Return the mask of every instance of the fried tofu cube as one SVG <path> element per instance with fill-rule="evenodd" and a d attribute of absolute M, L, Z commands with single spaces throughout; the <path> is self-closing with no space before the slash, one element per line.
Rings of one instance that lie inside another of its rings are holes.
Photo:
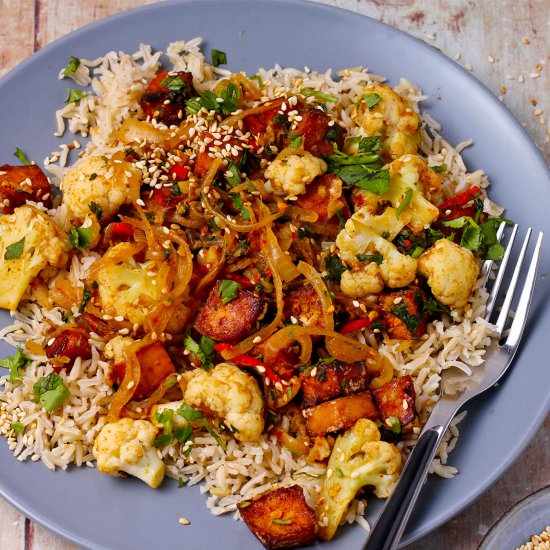
<path fill-rule="evenodd" d="M 379 295 L 379 304 L 383 310 L 382 315 L 382 322 L 386 325 L 389 338 L 408 340 L 417 339 L 427 332 L 427 319 L 422 313 L 421 309 L 422 305 L 422 293 L 417 289 L 412 288 L 386 294 Z"/>
<path fill-rule="evenodd" d="M 331 120 L 328 115 L 318 108 L 311 107 L 300 111 L 301 120 L 296 125 L 292 133 L 303 137 L 303 143 L 304 149 L 317 156 L 330 156 L 333 152 L 333 146 L 332 142 L 325 139 Z"/>
<path fill-rule="evenodd" d="M 357 420 L 364 418 L 375 420 L 379 418 L 379 414 L 370 391 L 365 391 L 350 396 L 342 397 L 328 401 L 314 407 L 304 409 L 303 413 L 306 421 L 306 432 L 312 437 L 348 428 L 354 425 Z"/>
<path fill-rule="evenodd" d="M 311 326 L 324 327 L 323 314 L 321 302 L 315 290 L 310 286 L 300 286 L 285 293 L 284 305 L 286 317 L 294 317 L 301 326 Z"/>
<path fill-rule="evenodd" d="M 194 327 L 199 333 L 218 341 L 233 343 L 241 339 L 253 331 L 258 320 L 263 310 L 263 300 L 250 291 L 239 288 L 235 297 L 224 304 L 220 289 L 222 281 L 217 281 L 210 293 L 205 304 L 201 307 L 195 320 Z"/>
<path fill-rule="evenodd" d="M 48 266 L 59 268 L 65 264 L 68 258 L 67 253 L 67 240 L 62 238 L 62 234 L 49 217 L 38 209 L 29 205 L 25 205 L 15 209 L 13 214 L 0 216 L 0 308 L 12 310 L 16 309 L 24 293 L 33 280 Z"/>
<path fill-rule="evenodd" d="M 45 207 L 51 208 L 51 185 L 44 173 L 37 165 L 18 166 L 6 165 L 0 166 L 0 212 L 4 214 L 12 214 L 15 208 L 24 204 L 27 200 L 43 203 Z"/>
<path fill-rule="evenodd" d="M 413 379 L 407 375 L 387 383 L 372 392 L 383 422 L 390 427 L 394 424 L 391 417 L 397 418 L 402 427 L 409 423 L 414 419 L 416 414 L 415 405 L 415 392 Z"/>
<path fill-rule="evenodd" d="M 341 395 L 348 395 L 360 392 L 366 390 L 372 376 L 363 363 L 359 362 L 353 363 L 343 363 L 339 361 L 334 361 L 327 364 L 319 364 L 313 369 L 309 369 L 300 375 L 303 400 L 305 406 L 310 407 Z"/>
<path fill-rule="evenodd" d="M 306 503 L 302 487 L 296 485 L 275 489 L 254 500 L 243 503 L 239 506 L 241 516 L 249 528 L 265 547 L 271 550 L 311 545 L 315 540 L 316 526 L 315 512 Z"/>

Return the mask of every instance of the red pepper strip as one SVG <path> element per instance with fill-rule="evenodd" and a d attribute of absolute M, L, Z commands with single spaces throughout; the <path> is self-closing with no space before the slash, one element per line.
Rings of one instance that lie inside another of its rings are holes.
<path fill-rule="evenodd" d="M 247 278 L 239 274 L 231 273 L 227 273 L 225 276 L 229 279 L 238 283 L 242 286 L 245 287 L 250 287 L 248 288 L 255 286 L 255 283 L 254 283 Z"/>
<path fill-rule="evenodd" d="M 453 197 L 452 197 L 440 204 L 438 208 L 441 210 L 449 209 L 455 206 L 462 206 L 479 196 L 481 192 L 479 186 L 474 186 L 468 190 L 464 191 Z"/>
<path fill-rule="evenodd" d="M 234 357 L 231 361 L 240 366 L 254 368 L 262 377 L 266 386 L 274 386 L 279 383 L 283 386 L 288 385 L 288 382 L 277 375 L 271 367 L 254 357 L 249 355 L 244 354 Z M 219 343 L 213 346 L 215 350 L 220 353 L 233 347 L 230 344 L 224 343 Z"/>
<path fill-rule="evenodd" d="M 341 335 L 345 335 L 351 332 L 365 328 L 369 328 L 373 322 L 367 318 L 362 318 L 351 321 L 344 325 L 340 331 Z"/>
<path fill-rule="evenodd" d="M 189 171 L 185 166 L 181 165 L 174 165 L 171 170 L 170 173 L 171 178 L 176 180 L 177 181 L 183 181 L 187 178 Z"/>
<path fill-rule="evenodd" d="M 131 225 L 125 222 L 116 222 L 112 224 L 111 234 L 114 239 L 133 238 L 134 236 L 134 231 Z"/>

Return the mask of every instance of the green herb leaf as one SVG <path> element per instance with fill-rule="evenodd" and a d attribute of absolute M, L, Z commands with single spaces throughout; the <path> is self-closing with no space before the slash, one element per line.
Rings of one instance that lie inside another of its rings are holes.
<path fill-rule="evenodd" d="M 241 285 L 234 281 L 225 279 L 221 281 L 218 291 L 216 295 L 222 298 L 222 304 L 225 305 L 232 300 L 236 298 Z"/>
<path fill-rule="evenodd" d="M 65 103 L 67 104 L 80 102 L 81 100 L 89 95 L 91 95 L 87 92 L 83 92 L 82 90 L 78 89 L 72 89 L 66 88 L 67 94 L 68 94 L 66 100 L 65 98 Z"/>
<path fill-rule="evenodd" d="M 184 403 L 177 409 L 176 414 L 184 418 L 188 421 L 194 421 L 203 418 L 203 413 L 199 410 L 190 406 Z"/>
<path fill-rule="evenodd" d="M 15 150 L 14 154 L 23 164 L 27 165 L 31 165 L 31 163 L 25 153 L 18 147 L 16 147 Z"/>
<path fill-rule="evenodd" d="M 92 200 L 88 206 L 90 210 L 96 217 L 98 221 L 100 221 L 103 213 L 103 211 L 100 205 L 93 201 Z"/>
<path fill-rule="evenodd" d="M 25 242 L 25 237 L 18 241 L 7 246 L 4 255 L 4 260 L 10 260 L 17 259 L 21 258 L 24 248 Z"/>
<path fill-rule="evenodd" d="M 216 354 L 214 347 L 216 341 L 206 336 L 202 335 L 198 343 L 189 335 L 185 338 L 184 345 L 185 349 L 192 353 L 200 360 L 201 364 L 200 366 L 205 370 L 210 370 L 213 366 L 213 361 L 215 360 Z"/>
<path fill-rule="evenodd" d="M 438 165 L 430 166 L 430 168 L 433 172 L 438 173 L 444 173 L 446 172 L 448 168 L 446 164 L 444 163 L 440 165 Z"/>
<path fill-rule="evenodd" d="M 227 64 L 227 56 L 225 52 L 219 50 L 213 49 L 211 53 L 212 60 L 212 64 L 215 68 L 216 67 L 222 64 Z"/>
<path fill-rule="evenodd" d="M 432 297 L 427 297 L 424 301 L 422 310 L 424 314 L 429 315 L 440 312 L 450 315 L 450 309 L 446 305 L 442 304 Z"/>
<path fill-rule="evenodd" d="M 74 56 L 71 56 L 68 64 L 66 68 L 64 69 L 63 74 L 64 77 L 70 77 L 77 70 L 80 65 L 80 59 Z"/>
<path fill-rule="evenodd" d="M 272 523 L 278 524 L 281 525 L 288 525 L 292 524 L 292 520 L 290 519 L 280 519 L 274 518 L 273 520 L 272 518 Z"/>
<path fill-rule="evenodd" d="M 381 264 L 383 261 L 383 257 L 382 255 L 378 253 L 374 254 L 368 254 L 360 253 L 356 255 L 357 259 L 362 262 L 372 262 L 377 264 Z"/>
<path fill-rule="evenodd" d="M 368 108 L 371 110 L 382 100 L 382 98 L 379 94 L 375 93 L 366 93 L 368 94 L 363 94 L 361 101 L 363 102 L 364 101 Z"/>
<path fill-rule="evenodd" d="M 339 282 L 343 273 L 347 268 L 340 258 L 335 254 L 329 254 L 325 258 L 325 268 L 327 272 L 325 279 L 334 281 Z"/>
<path fill-rule="evenodd" d="M 237 165 L 230 161 L 228 163 L 227 169 L 225 173 L 225 178 L 229 185 L 233 186 L 233 187 L 240 184 L 242 180 L 241 179 L 240 171 Z"/>
<path fill-rule="evenodd" d="M 231 194 L 232 198 L 232 205 L 239 213 L 244 220 L 250 220 L 250 215 L 249 211 L 245 208 L 242 197 L 238 194 Z"/>
<path fill-rule="evenodd" d="M 251 80 L 255 80 L 258 84 L 259 87 L 262 88 L 264 87 L 264 83 L 263 80 L 260 75 L 256 74 L 253 75 L 248 78 Z"/>
<path fill-rule="evenodd" d="M 400 434 L 401 432 L 401 424 L 398 417 L 393 415 L 388 417 L 388 421 L 387 423 L 390 427 L 391 431 L 395 434 Z"/>
<path fill-rule="evenodd" d="M 402 200 L 399 204 L 396 211 L 396 217 L 398 220 L 400 216 L 404 210 L 408 205 L 410 202 L 414 192 L 412 188 L 407 188 L 407 189 L 404 196 Z"/>
<path fill-rule="evenodd" d="M 81 313 L 83 312 L 87 304 L 90 300 L 92 297 L 92 291 L 87 287 L 86 283 L 84 283 L 84 287 L 83 294 L 81 302 L 79 306 L 78 312 Z"/>
<path fill-rule="evenodd" d="M 170 91 L 176 92 L 180 92 L 186 85 L 184 80 L 180 76 L 176 75 L 169 75 L 161 81 L 159 85 Z"/>
<path fill-rule="evenodd" d="M 52 372 L 48 376 L 39 378 L 33 387 L 34 395 L 34 401 L 41 404 L 47 412 L 52 412 L 60 407 L 66 399 L 70 398 L 70 393 L 60 376 Z"/>
<path fill-rule="evenodd" d="M 31 362 L 23 353 L 19 347 L 16 354 L 14 357 L 9 356 L 5 359 L 0 359 L 0 367 L 10 370 L 9 382 L 13 384 L 17 383 L 22 382 L 23 378 L 21 373 Z"/>
<path fill-rule="evenodd" d="M 312 88 L 304 88 L 300 91 L 304 97 L 313 97 L 319 100 L 324 101 L 331 103 L 337 103 L 338 99 L 336 96 L 321 92 Z"/>
<path fill-rule="evenodd" d="M 330 126 L 329 126 L 324 136 L 325 141 L 336 141 L 339 139 L 342 132 L 341 128 L 335 124 L 336 125 Z"/>
<path fill-rule="evenodd" d="M 79 250 L 83 250 L 89 246 L 93 239 L 93 231 L 91 227 L 77 227 L 73 226 L 70 231 L 69 238 L 69 244 L 71 248 L 76 248 Z"/>
<path fill-rule="evenodd" d="M 24 425 L 20 422 L 13 422 L 10 427 L 13 432 L 16 434 L 14 435 L 20 435 L 24 430 Z"/>
<path fill-rule="evenodd" d="M 344 473 L 343 472 L 340 468 L 336 468 L 335 470 L 335 474 L 339 477 L 344 477 Z"/>
<path fill-rule="evenodd" d="M 403 301 L 390 309 L 390 313 L 391 313 L 400 319 L 405 325 L 408 331 L 413 334 L 419 325 L 422 320 L 422 316 L 410 314 L 406 305 Z"/>
<path fill-rule="evenodd" d="M 238 100 L 240 96 L 240 89 L 230 81 L 226 87 L 221 90 L 217 94 L 209 90 L 204 91 L 199 98 L 193 98 L 186 101 L 186 111 L 191 114 L 195 114 L 199 112 L 202 107 L 209 111 L 213 111 L 222 114 L 229 115 L 238 108 Z"/>
<path fill-rule="evenodd" d="M 303 141 L 303 139 L 301 135 L 295 134 L 290 133 L 288 136 L 289 140 L 288 146 L 292 148 L 298 148 L 302 145 Z"/>
<path fill-rule="evenodd" d="M 183 488 L 187 482 L 183 478 L 179 478 L 177 487 L 179 488 Z"/>
<path fill-rule="evenodd" d="M 156 438 L 153 443 L 153 446 L 157 448 L 167 446 L 171 444 L 173 440 L 173 438 L 171 434 L 161 433 Z"/>

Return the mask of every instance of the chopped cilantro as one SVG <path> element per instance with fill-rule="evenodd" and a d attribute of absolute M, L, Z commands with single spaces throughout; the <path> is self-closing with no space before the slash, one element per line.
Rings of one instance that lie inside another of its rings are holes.
<path fill-rule="evenodd" d="M 91 227 L 77 227 L 73 226 L 70 231 L 69 238 L 69 242 L 70 248 L 76 248 L 79 250 L 83 250 L 89 246 L 93 239 L 93 231 Z"/>
<path fill-rule="evenodd" d="M 23 164 L 27 165 L 31 165 L 31 163 L 25 153 L 18 147 L 16 147 L 15 150 L 14 154 Z"/>
<path fill-rule="evenodd" d="M 16 434 L 14 435 L 20 435 L 24 430 L 24 425 L 20 422 L 13 422 L 10 427 L 13 432 Z"/>
<path fill-rule="evenodd" d="M 241 183 L 241 179 L 240 172 L 239 168 L 231 161 L 229 161 L 225 174 L 225 178 L 228 184 L 232 186 L 235 186 Z"/>
<path fill-rule="evenodd" d="M 82 90 L 78 89 L 72 89 L 66 88 L 67 94 L 68 94 L 66 100 L 65 98 L 65 103 L 67 104 L 80 102 L 83 98 L 89 95 L 89 93 L 87 92 L 83 92 Z"/>
<path fill-rule="evenodd" d="M 400 216 L 404 210 L 408 205 L 413 195 L 413 189 L 411 188 L 407 188 L 407 189 L 404 196 L 402 200 L 399 204 L 396 211 L 396 217 L 399 219 Z"/>
<path fill-rule="evenodd" d="M 387 421 L 387 425 L 390 427 L 391 431 L 395 434 L 400 434 L 401 432 L 401 424 L 398 417 L 393 415 L 388 417 Z"/>
<path fill-rule="evenodd" d="M 303 88 L 301 92 L 304 97 L 313 97 L 322 101 L 333 103 L 337 103 L 338 99 L 336 96 L 324 93 L 320 91 L 316 90 L 312 88 Z"/>
<path fill-rule="evenodd" d="M 161 81 L 159 85 L 170 91 L 176 92 L 180 92 L 186 85 L 184 80 L 180 76 L 176 75 L 169 75 Z"/>
<path fill-rule="evenodd" d="M 292 148 L 298 148 L 302 145 L 303 141 L 303 139 L 301 135 L 295 134 L 290 133 L 288 136 L 289 140 L 289 142 L 288 146 Z"/>
<path fill-rule="evenodd" d="M 240 96 L 240 89 L 234 83 L 229 82 L 226 87 L 222 89 L 219 93 L 215 93 L 209 90 L 202 92 L 199 98 L 193 98 L 186 101 L 186 111 L 191 114 L 195 114 L 199 112 L 201 108 L 218 113 L 226 115 L 230 114 L 238 108 L 238 100 Z"/>
<path fill-rule="evenodd" d="M 199 420 L 202 425 L 208 432 L 216 441 L 221 448 L 225 451 L 227 451 L 227 447 L 221 438 L 214 429 L 208 419 L 204 417 L 203 413 L 199 410 L 192 407 L 184 403 L 180 407 L 175 413 L 190 421 Z"/>
<path fill-rule="evenodd" d="M 317 377 L 317 381 L 321 382 L 325 382 L 327 376 L 326 369 L 322 368 L 320 368 L 319 370 L 318 368 L 316 379 Z"/>
<path fill-rule="evenodd" d="M 33 387 L 34 395 L 33 401 L 42 404 L 42 405 L 46 411 L 51 412 L 60 407 L 64 401 L 70 397 L 70 393 L 60 376 L 53 372 L 47 376 L 39 378 Z"/>
<path fill-rule="evenodd" d="M 80 59 L 74 56 L 70 56 L 70 60 L 67 66 L 63 71 L 63 77 L 69 77 L 73 74 L 74 74 L 80 65 Z"/>
<path fill-rule="evenodd" d="M 187 482 L 183 478 L 179 478 L 177 487 L 179 488 L 183 488 Z"/>
<path fill-rule="evenodd" d="M 222 304 L 225 305 L 235 298 L 236 298 L 241 285 L 234 281 L 225 279 L 221 281 L 217 294 L 217 296 L 222 298 Z"/>
<path fill-rule="evenodd" d="M 225 52 L 219 50 L 213 49 L 211 53 L 212 63 L 213 66 L 216 67 L 222 64 L 227 64 L 227 56 Z"/>
<path fill-rule="evenodd" d="M 347 268 L 340 258 L 335 254 L 329 254 L 325 258 L 325 266 L 327 273 L 325 279 L 339 282 L 343 273 Z"/>
<path fill-rule="evenodd" d="M 414 315 L 409 312 L 407 306 L 403 301 L 390 309 L 390 313 L 391 313 L 400 319 L 405 325 L 408 330 L 412 335 L 418 327 L 421 321 L 422 321 L 422 317 L 418 315 Z"/>
<path fill-rule="evenodd" d="M 171 182 L 170 192 L 171 196 L 178 196 L 182 195 L 182 191 L 178 183 L 179 182 L 173 181 L 175 182 Z"/>
<path fill-rule="evenodd" d="M 9 356 L 5 359 L 0 359 L 0 367 L 10 370 L 9 382 L 13 384 L 18 382 L 22 382 L 23 378 L 21 372 L 30 364 L 30 360 L 25 356 L 20 348 L 18 348 L 17 353 L 12 357 Z"/>
<path fill-rule="evenodd" d="M 339 477 L 344 477 L 344 473 L 343 472 L 340 468 L 336 468 L 335 470 L 335 474 Z"/>
<path fill-rule="evenodd" d="M 335 125 L 331 126 L 329 126 L 323 138 L 327 141 L 334 141 L 338 140 L 342 132 L 339 126 Z"/>
<path fill-rule="evenodd" d="M 73 313 L 70 311 L 65 311 L 62 315 L 61 320 L 65 323 L 69 322 L 73 316 Z"/>
<path fill-rule="evenodd" d="M 200 360 L 201 364 L 200 366 L 205 370 L 210 370 L 213 366 L 213 361 L 216 355 L 214 348 L 216 341 L 203 335 L 202 335 L 198 343 L 189 335 L 185 338 L 184 345 L 185 349 L 192 353 Z"/>
<path fill-rule="evenodd" d="M 239 213 L 244 220 L 250 220 L 250 215 L 249 211 L 245 208 L 242 197 L 238 194 L 231 194 L 232 198 L 232 205 Z"/>
<path fill-rule="evenodd" d="M 90 210 L 96 217 L 98 221 L 100 221 L 103 213 L 103 211 L 100 205 L 93 201 L 92 200 L 88 206 Z"/>
<path fill-rule="evenodd" d="M 423 307 L 423 311 L 426 315 L 430 315 L 434 313 L 441 312 L 448 314 L 450 314 L 450 309 L 446 305 L 442 304 L 432 297 L 429 297 L 424 300 Z"/>
<path fill-rule="evenodd" d="M 382 255 L 378 253 L 372 254 L 366 254 L 360 253 L 356 255 L 357 259 L 362 262 L 372 262 L 377 264 L 381 264 L 383 261 L 383 257 Z"/>
<path fill-rule="evenodd" d="M 18 241 L 7 246 L 4 255 L 4 259 L 7 260 L 17 259 L 21 258 L 24 249 L 25 241 L 25 237 Z"/>
<path fill-rule="evenodd" d="M 92 297 L 92 292 L 88 286 L 84 282 L 84 287 L 82 299 L 78 309 L 78 313 L 82 313 L 86 307 L 86 306 L 91 299 Z"/>
<path fill-rule="evenodd" d="M 382 100 L 382 98 L 379 94 L 375 93 L 366 93 L 368 94 L 363 94 L 361 101 L 361 102 L 365 102 L 370 111 L 371 110 Z"/>
<path fill-rule="evenodd" d="M 433 172 L 440 173 L 444 173 L 446 172 L 448 168 L 446 164 L 444 163 L 440 165 L 438 165 L 430 166 L 430 168 Z"/>

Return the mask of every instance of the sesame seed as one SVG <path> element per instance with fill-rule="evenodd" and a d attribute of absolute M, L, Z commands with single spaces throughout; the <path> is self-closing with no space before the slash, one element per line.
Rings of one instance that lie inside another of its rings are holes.
<path fill-rule="evenodd" d="M 129 382 L 127 386 L 128 389 L 132 389 L 134 387 L 135 383 L 133 380 Z"/>
<path fill-rule="evenodd" d="M 120 315 L 114 318 L 115 321 L 120 322 L 124 321 L 124 317 Z"/>
<path fill-rule="evenodd" d="M 257 336 L 251 341 L 255 344 L 256 344 L 262 341 L 262 337 L 261 336 Z"/>
<path fill-rule="evenodd" d="M 180 525 L 189 525 L 190 523 L 190 522 L 187 518 L 183 517 L 180 517 L 178 521 Z"/>
<path fill-rule="evenodd" d="M 493 56 L 489 55 L 488 54 L 487 61 L 492 64 L 495 60 Z"/>

